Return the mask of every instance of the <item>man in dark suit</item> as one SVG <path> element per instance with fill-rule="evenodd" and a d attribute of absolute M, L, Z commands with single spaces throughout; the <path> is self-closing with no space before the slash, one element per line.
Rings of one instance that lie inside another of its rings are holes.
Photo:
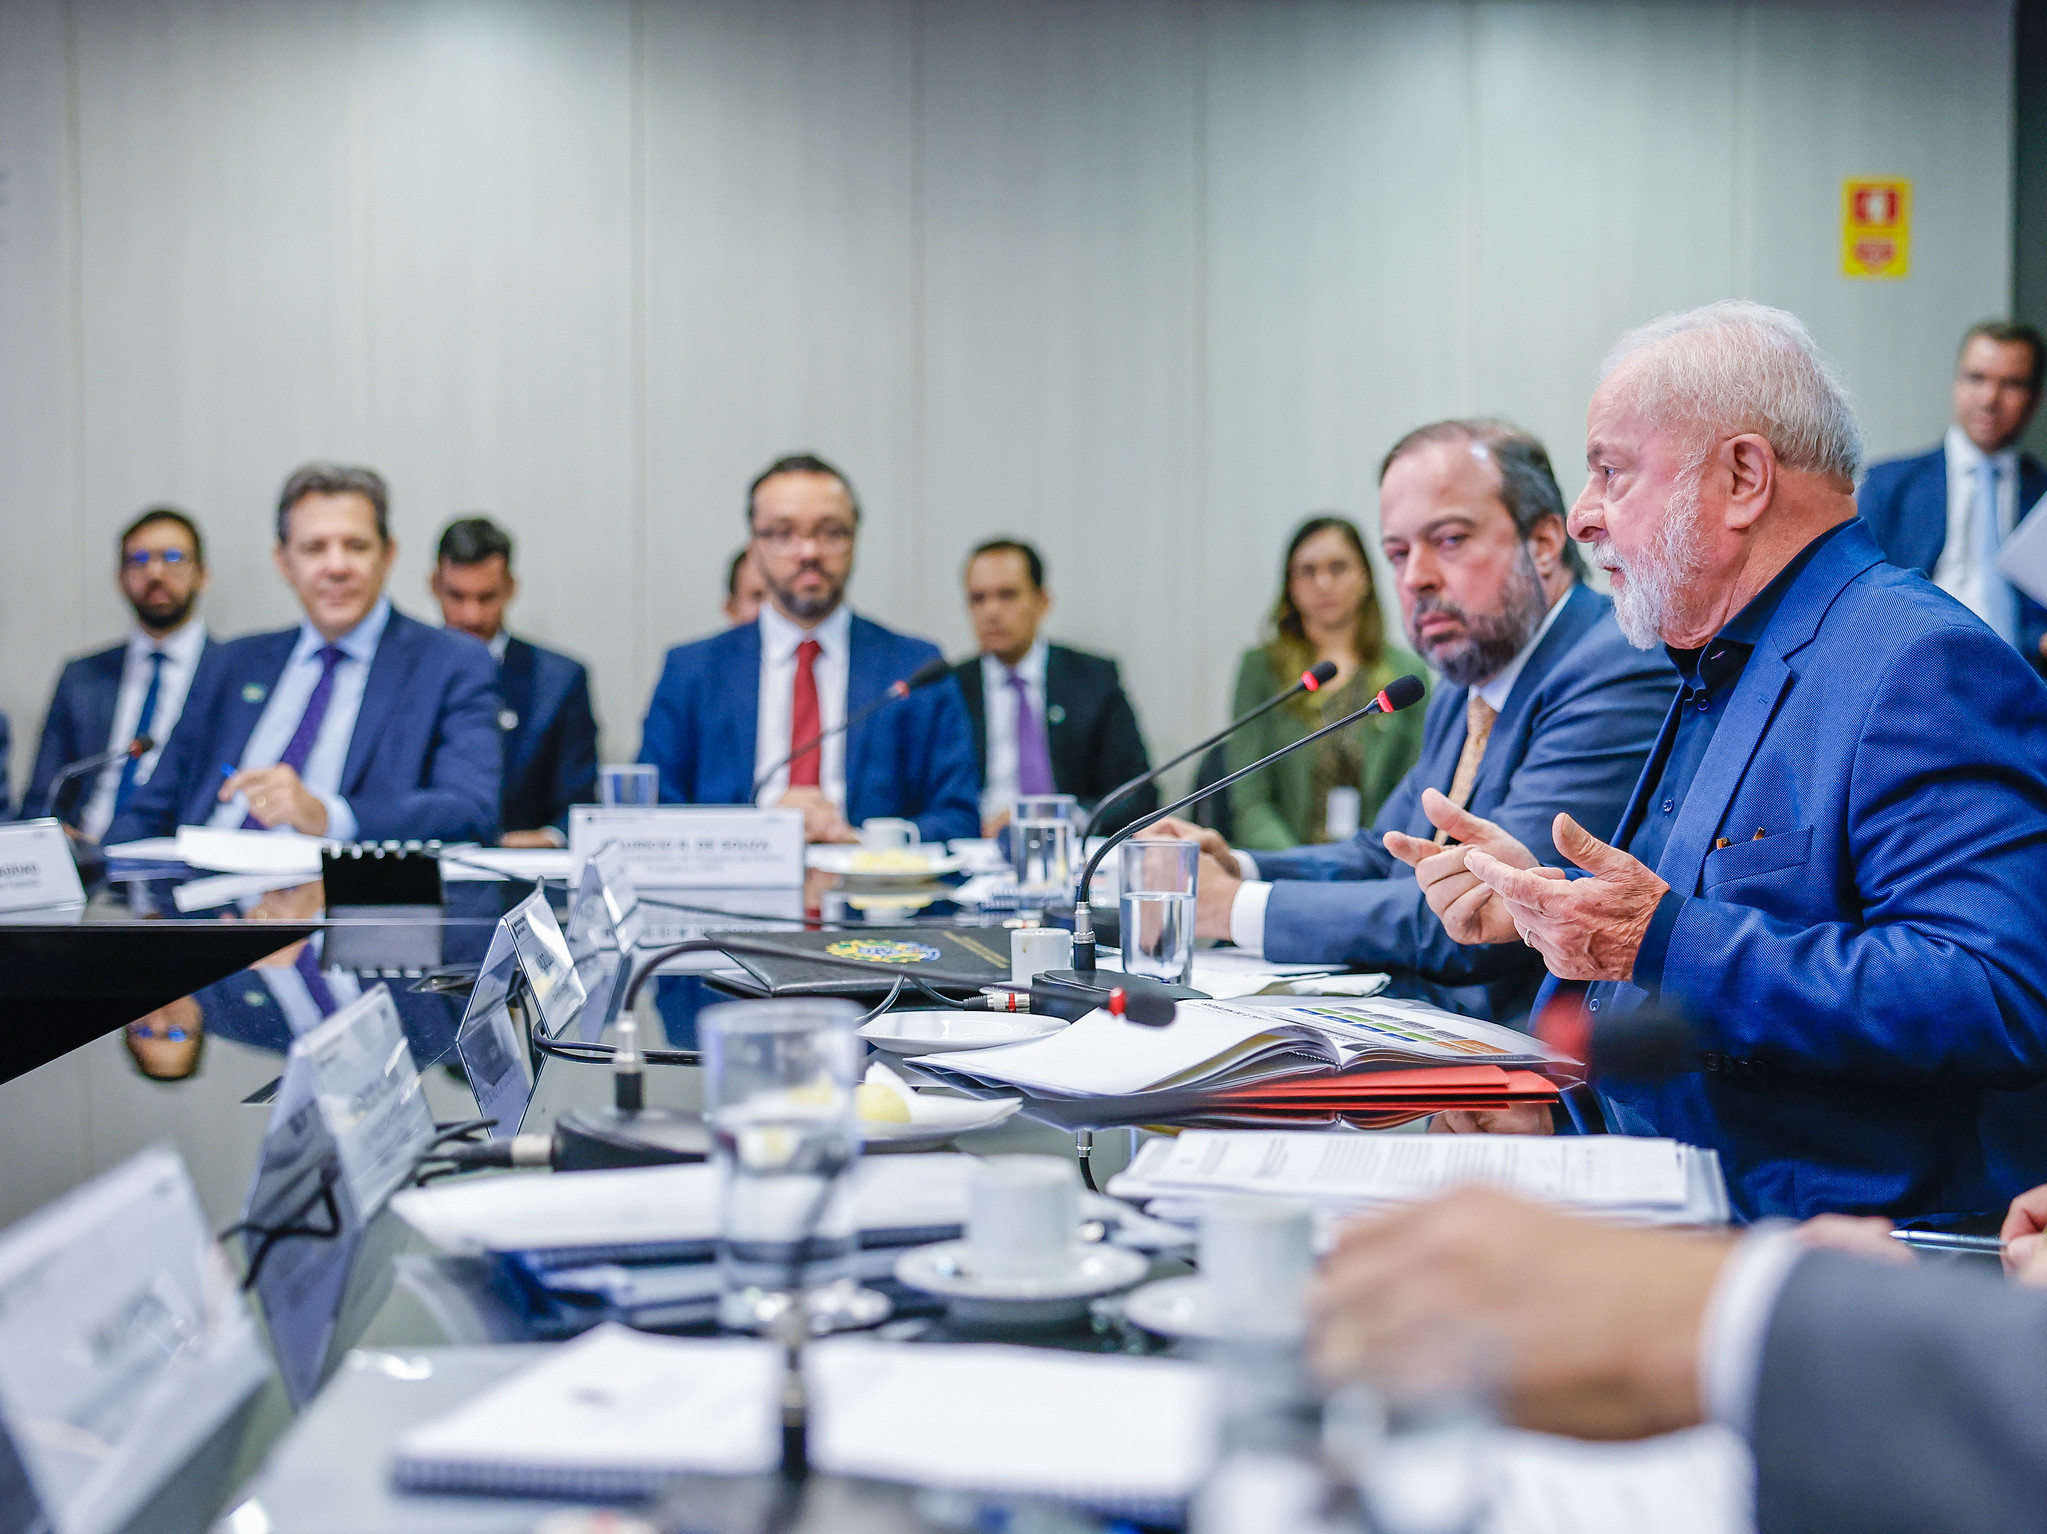
<path fill-rule="evenodd" d="M 1572 531 L 1611 573 L 1621 629 L 1645 648 L 1660 639 L 1682 678 L 1678 695 L 1611 844 L 1560 814 L 1554 844 L 1587 878 L 1544 867 L 1524 842 L 1480 817 L 1439 804 L 1430 817 L 1462 846 L 1398 841 L 1453 938 L 1527 942 L 1542 953 L 1563 1002 L 1603 1022 L 1654 997 L 1690 1018 L 1700 1037 L 1700 1070 L 1658 1084 L 1608 1083 L 1599 1094 L 1609 1128 L 1717 1148 L 1742 1217 L 1843 1211 L 1897 1216 L 1993 1210 L 2040 1177 L 1988 1164 L 1980 1133 L 1988 1097 L 2047 1080 L 2047 911 L 2047 690 L 2014 650 L 1947 594 L 1884 561 L 1851 499 L 1862 439 L 1851 409 L 1801 323 L 1784 312 L 1732 301 L 1652 323 L 1622 341 L 1587 413 L 1591 479 L 1572 512 Z M 1496 1128 L 1549 1129 L 1516 1109 L 1481 1122 Z"/>
<path fill-rule="evenodd" d="M 949 676 L 881 709 L 841 733 L 835 728 L 940 655 L 936 647 L 852 614 L 844 603 L 861 511 L 850 485 L 838 470 L 815 456 L 799 455 L 776 461 L 754 481 L 746 501 L 753 551 L 769 595 L 755 621 L 669 652 L 644 720 L 640 761 L 659 767 L 661 800 L 669 803 L 779 805 L 803 809 L 809 841 L 857 841 L 853 827 L 870 817 L 912 818 L 926 841 L 974 837 L 979 830 L 972 737 L 958 687 Z"/>
<path fill-rule="evenodd" d="M 202 537 L 194 519 L 173 506 L 152 506 L 130 523 L 119 537 L 117 582 L 135 617 L 135 626 L 124 643 L 67 662 L 53 694 L 22 812 L 28 817 L 56 813 L 92 840 L 102 837 L 115 815 L 156 770 L 166 740 L 177 723 L 200 661 L 214 647 L 196 607 L 207 580 Z M 59 789 L 60 804 L 50 805 L 51 793 L 64 766 L 125 744 L 144 735 L 155 743 L 147 755 L 116 762 Z"/>
<path fill-rule="evenodd" d="M 446 628 L 483 640 L 497 662 L 504 752 L 500 845 L 510 847 L 566 847 L 567 816 L 571 804 L 596 802 L 597 736 L 587 671 L 580 662 L 510 635 L 503 618 L 517 591 L 510 536 L 485 516 L 471 516 L 453 521 L 442 534 L 429 587 L 440 604 Z"/>
<path fill-rule="evenodd" d="M 113 841 L 171 833 L 180 824 L 291 830 L 336 840 L 437 839 L 493 842 L 497 833 L 502 755 L 494 670 L 488 650 L 474 638 L 429 627 L 394 611 L 383 589 L 398 547 L 388 531 L 388 492 L 372 470 L 315 464 L 293 473 L 279 498 L 275 563 L 304 609 L 298 628 L 246 637 L 221 646 L 202 663 L 178 729 L 173 732 L 156 773 L 112 824 Z"/>
<path fill-rule="evenodd" d="M 1524 1014 L 1544 974 L 1538 957 L 1516 942 L 1476 950 L 1453 941 L 1431 914 L 1412 873 L 1386 849 L 1386 833 L 1432 834 L 1423 797 L 1444 796 L 1500 820 L 1545 849 L 1558 807 L 1608 829 L 1616 823 L 1665 713 L 1675 679 L 1667 663 L 1629 647 L 1615 623 L 1609 602 L 1578 580 L 1583 566 L 1564 531 L 1564 504 L 1545 451 L 1535 438 L 1497 421 L 1440 422 L 1411 432 L 1389 452 L 1381 467 L 1381 539 L 1391 562 L 1410 643 L 1445 676 L 1430 702 L 1421 757 L 1387 799 L 1373 825 L 1342 843 L 1254 855 L 1225 847 L 1217 834 L 1172 820 L 1174 833 L 1201 838 L 1205 852 L 1198 888 L 1197 930 L 1282 962 L 1344 962 L 1393 972 L 1401 988 L 1463 1011 L 1507 1022 Z"/>
<path fill-rule="evenodd" d="M 1038 630 L 1052 603 L 1041 555 L 1030 545 L 1007 538 L 982 543 L 969 557 L 964 574 L 969 611 L 982 654 L 954 668 L 972 725 L 981 776 L 983 833 L 994 837 L 1008 822 L 1012 805 L 1020 794 L 1071 793 L 1087 811 L 1109 791 L 1149 770 L 1145 746 L 1115 660 L 1043 641 Z M 1157 788 L 1149 784 L 1120 801 L 1095 828 L 1105 836 L 1158 806 Z"/>
<path fill-rule="evenodd" d="M 2047 1300 L 2031 1267 L 2011 1286 L 1986 1271 L 1949 1265 L 1904 1266 L 1811 1246 L 1811 1233 L 1772 1227 L 1738 1238 L 1629 1229 L 1471 1188 L 1410 1210 L 1348 1226 L 1320 1267 L 1310 1301 L 1314 1361 L 1325 1378 L 1371 1377 L 1387 1358 L 1413 1357 L 1416 1338 L 1484 1338 L 1502 1406 L 1516 1426 L 1592 1439 L 1638 1439 L 1714 1421 L 1746 1440 L 1754 1458 L 1754 1521 L 1761 1534 L 1876 1534 L 1880 1531 L 1994 1534 L 2040 1527 L 2047 1504 Z"/>
<path fill-rule="evenodd" d="M 1924 453 L 1877 464 L 1870 469 L 1858 497 L 1859 511 L 1889 563 L 1921 572 L 1979 616 L 2037 666 L 2047 667 L 2047 609 L 2008 585 L 1996 567 L 1997 547 L 2047 491 L 2047 468 L 2015 446 L 2038 405 L 2047 358 L 2047 344 L 2032 326 L 1986 321 L 1969 329 L 1958 355 L 1953 388 L 1953 421 L 1941 445 Z"/>

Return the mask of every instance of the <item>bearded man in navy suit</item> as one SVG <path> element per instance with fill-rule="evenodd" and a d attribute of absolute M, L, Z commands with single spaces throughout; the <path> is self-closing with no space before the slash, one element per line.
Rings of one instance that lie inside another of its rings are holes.
<path fill-rule="evenodd" d="M 876 816 L 912 819 L 926 842 L 975 837 L 980 830 L 978 769 L 972 735 L 960 689 L 951 675 L 881 709 L 840 733 L 835 728 L 941 655 L 936 647 L 852 614 L 844 602 L 861 514 L 847 477 L 819 457 L 799 454 L 776 461 L 753 482 L 746 504 L 753 552 L 768 594 L 755 621 L 669 652 L 644 720 L 640 761 L 658 767 L 662 802 L 686 804 L 751 804 L 801 808 L 811 842 L 852 842 L 859 822 Z"/>
<path fill-rule="evenodd" d="M 597 735 L 587 670 L 581 662 L 511 635 L 505 624 L 505 611 L 517 592 L 510 536 L 487 517 L 473 516 L 454 520 L 442 533 L 430 585 L 448 629 L 483 640 L 497 663 L 504 753 L 500 845 L 508 847 L 565 847 L 569 806 L 596 802 Z"/>
<path fill-rule="evenodd" d="M 470 636 L 434 629 L 394 610 L 383 588 L 398 548 L 388 529 L 388 495 L 383 479 L 369 469 L 314 464 L 291 475 L 278 501 L 275 563 L 304 609 L 298 627 L 229 641 L 202 660 L 180 720 L 153 775 L 109 828 L 111 842 L 171 833 L 180 824 L 294 831 L 335 840 L 493 841 L 497 833 L 502 753 L 493 662 L 485 646 Z"/>
<path fill-rule="evenodd" d="M 2047 491 L 2047 468 L 2016 445 L 2037 407 L 2047 362 L 2047 345 L 2033 326 L 1986 321 L 1970 328 L 1958 355 L 1953 388 L 1953 421 L 1941 444 L 1927 452 L 1877 464 L 1870 469 L 1858 495 L 1859 512 L 1890 564 L 1921 572 L 1980 617 L 2038 667 L 2047 668 L 2047 609 L 2009 585 L 1995 564 L 1998 547 Z"/>

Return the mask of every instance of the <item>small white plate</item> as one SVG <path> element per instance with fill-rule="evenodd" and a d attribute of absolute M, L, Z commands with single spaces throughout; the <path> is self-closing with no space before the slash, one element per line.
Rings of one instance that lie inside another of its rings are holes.
<path fill-rule="evenodd" d="M 1123 1317 L 1146 1330 L 1170 1338 L 1206 1341 L 1224 1340 L 1226 1333 L 1215 1313 L 1207 1285 L 1199 1273 L 1158 1280 L 1133 1291 L 1120 1301 Z M 1276 1338 L 1299 1334 L 1275 1327 L 1273 1334 Z"/>
<path fill-rule="evenodd" d="M 938 1148 L 963 1133 L 1000 1125 L 1019 1110 L 1021 1098 L 1006 1098 L 991 1100 L 943 1097 L 920 1092 L 915 1110 L 919 1116 L 914 1122 L 860 1120 L 863 1139 L 869 1149 L 902 1150 Z"/>
<path fill-rule="evenodd" d="M 921 881 L 961 870 L 965 860 L 936 844 L 914 844 L 903 848 L 877 849 L 847 845 L 814 845 L 806 848 L 806 867 L 866 883 Z M 884 858 L 892 861 L 901 859 L 902 867 L 861 866 Z"/>
<path fill-rule="evenodd" d="M 1084 1314 L 1089 1299 L 1129 1287 L 1149 1272 L 1150 1260 L 1142 1253 L 1107 1245 L 1077 1245 L 1073 1262 L 1063 1274 L 1041 1279 L 993 1279 L 973 1272 L 970 1244 L 963 1240 L 915 1248 L 898 1258 L 893 1274 L 905 1286 L 947 1298 L 951 1311 L 963 1321 L 997 1324 L 1044 1324 L 1072 1319 Z"/>
<path fill-rule="evenodd" d="M 882 1015 L 858 1030 L 859 1036 L 880 1049 L 907 1055 L 932 1054 L 984 1048 L 1038 1038 L 1067 1026 L 1065 1020 L 1045 1015 L 974 1012 L 936 1009 L 907 1009 Z"/>

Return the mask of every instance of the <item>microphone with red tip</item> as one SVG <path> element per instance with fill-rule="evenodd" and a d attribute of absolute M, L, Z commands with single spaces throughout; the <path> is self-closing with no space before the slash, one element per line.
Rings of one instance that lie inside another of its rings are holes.
<path fill-rule="evenodd" d="M 61 791 L 68 783 L 80 777 L 97 771 L 115 762 L 132 758 L 138 760 L 155 748 L 156 742 L 148 735 L 138 735 L 128 743 L 67 764 L 54 777 L 45 796 L 44 815 L 54 815 Z"/>
<path fill-rule="evenodd" d="M 1302 674 L 1294 684 L 1235 719 L 1222 729 L 1179 754 L 1118 786 L 1098 800 L 1081 829 L 1079 843 L 1083 847 L 1106 809 L 1173 768 L 1205 752 L 1245 726 L 1302 693 L 1317 692 L 1335 678 L 1338 668 L 1334 662 L 1322 659 Z M 1201 797 L 1206 797 L 1216 791 L 1212 785 Z"/>
<path fill-rule="evenodd" d="M 757 799 L 763 787 L 775 774 L 812 751 L 820 749 L 824 742 L 914 692 L 944 680 L 952 671 L 951 664 L 940 655 L 928 661 L 909 676 L 891 683 L 881 697 L 849 715 L 840 723 L 820 732 L 760 773 L 750 789 L 749 799 Z"/>
<path fill-rule="evenodd" d="M 1187 796 L 1130 823 L 1108 838 L 1087 862 L 1078 885 L 1074 907 L 1073 972 L 1085 976 L 1094 974 L 1096 945 L 1088 896 L 1094 874 L 1108 852 L 1146 827 L 1277 762 L 1289 754 L 1321 740 L 1369 716 L 1395 712 L 1419 702 L 1425 694 L 1425 684 L 1415 675 L 1404 676 L 1387 685 L 1367 706 L 1313 732 Z"/>

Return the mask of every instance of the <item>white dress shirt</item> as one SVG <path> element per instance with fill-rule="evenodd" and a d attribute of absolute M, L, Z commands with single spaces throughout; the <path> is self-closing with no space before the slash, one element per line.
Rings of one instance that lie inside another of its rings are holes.
<path fill-rule="evenodd" d="M 1019 762 L 1016 701 L 1009 684 L 1012 669 L 992 654 L 984 654 L 981 659 L 985 730 L 986 768 L 982 805 L 984 818 L 1013 807 L 1019 792 Z M 1047 720 L 1046 677 L 1049 644 L 1041 639 L 1035 642 L 1013 670 L 1023 681 L 1028 705 L 1036 714 L 1041 738 L 1049 744 Z"/>
<path fill-rule="evenodd" d="M 830 731 L 845 719 L 849 678 L 851 613 L 843 602 L 813 628 L 807 630 L 781 614 L 770 602 L 763 602 L 757 621 L 761 643 L 761 655 L 755 771 L 756 779 L 774 763 L 781 763 L 762 785 L 756 803 L 772 807 L 788 790 L 790 774 L 785 759 L 792 748 L 791 722 L 799 645 L 814 638 L 822 646 L 813 666 L 820 710 L 819 729 Z M 828 735 L 821 750 L 820 789 L 844 814 L 846 802 L 845 735 L 841 732 Z"/>
<path fill-rule="evenodd" d="M 486 643 L 495 663 L 502 665 L 506 655 L 511 637 L 507 628 L 502 626 Z"/>
<path fill-rule="evenodd" d="M 1232 849 L 1244 881 L 1235 895 L 1231 910 L 1231 942 L 1254 956 L 1263 957 L 1266 913 L 1273 884 L 1259 880 L 1255 857 L 1241 850 Z M 1573 588 L 1568 586 L 1563 595 L 1554 601 L 1535 632 L 1507 664 L 1475 689 L 1496 714 L 1502 712 L 1527 662 L 1556 621 Z"/>
<path fill-rule="evenodd" d="M 327 840 L 353 841 L 358 827 L 355 815 L 339 791 L 372 660 L 392 613 L 388 597 L 380 597 L 372 611 L 353 629 L 334 642 L 345 657 L 336 665 L 332 695 L 301 776 L 304 787 L 326 806 L 328 813 Z M 300 634 L 235 767 L 240 771 L 276 765 L 296 732 L 323 670 L 319 654 L 328 642 L 309 622 L 302 622 Z M 231 828 L 240 826 L 249 809 L 244 795 L 238 794 L 214 810 L 208 825 Z M 282 823 L 275 830 L 292 829 Z"/>
<path fill-rule="evenodd" d="M 1701 1328 L 1698 1369 L 1701 1401 L 1709 1418 L 1747 1438 L 1750 1432 L 1764 1344 L 1780 1293 L 1793 1268 L 1808 1250 L 1788 1222 L 1768 1221 L 1753 1227 L 1731 1254 L 1717 1278 Z"/>
<path fill-rule="evenodd" d="M 1935 584 L 1995 626 L 2009 621 L 2009 613 L 1999 616 L 1991 595 L 2005 583 L 1995 567 L 1996 551 L 1975 548 L 1975 510 L 1981 466 L 1987 461 L 1996 464 L 1999 476 L 1996 511 L 2001 538 L 2010 536 L 2018 519 L 2018 452 L 2016 447 L 1986 456 L 1958 425 L 1950 427 L 1944 440 L 1947 481 L 1947 528 L 1943 547 L 1931 576 Z"/>
<path fill-rule="evenodd" d="M 176 724 L 208 636 L 203 620 L 194 618 L 160 640 L 137 628 L 128 638 L 112 727 L 104 749 L 124 747 L 146 729 L 157 744 L 139 760 L 135 781 L 138 786 L 148 781 L 161 754 L 163 744 Z M 95 840 L 102 838 L 113 816 L 124 761 L 117 760 L 101 770 L 80 819 L 80 828 Z M 164 655 L 153 721 L 142 721 L 140 716 L 153 668 L 150 656 L 159 649 Z"/>

